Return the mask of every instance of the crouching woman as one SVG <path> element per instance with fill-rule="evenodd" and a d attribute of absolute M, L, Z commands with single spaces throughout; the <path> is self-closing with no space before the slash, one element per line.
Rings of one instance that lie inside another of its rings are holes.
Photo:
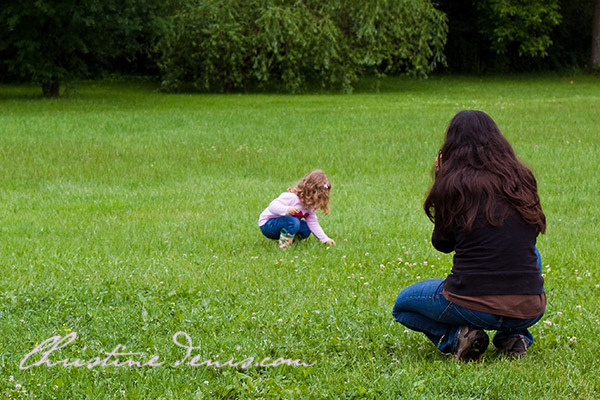
<path fill-rule="evenodd" d="M 541 262 L 536 246 L 536 237 L 546 229 L 545 217 L 540 204 L 536 181 L 532 173 L 516 156 L 511 146 L 492 119 L 482 111 L 461 111 L 452 120 L 446 133 L 445 141 L 435 161 L 435 178 L 424 204 L 425 212 L 434 224 L 432 243 L 437 250 L 446 253 L 454 252 L 453 267 L 446 279 L 432 279 L 416 283 L 402 290 L 397 297 L 393 311 L 396 321 L 412 330 L 424 333 L 441 352 L 452 354 L 455 359 L 464 361 L 477 360 L 488 347 L 489 339 L 485 330 L 497 331 L 492 342 L 500 353 L 523 358 L 534 340 L 528 329 L 542 318 L 546 305 L 546 300 L 541 273 Z"/>

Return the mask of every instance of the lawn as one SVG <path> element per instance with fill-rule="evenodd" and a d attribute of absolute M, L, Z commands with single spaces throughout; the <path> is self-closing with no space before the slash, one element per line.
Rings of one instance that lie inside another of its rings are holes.
<path fill-rule="evenodd" d="M 599 250 L 600 78 L 579 76 L 464 77 L 434 77 L 428 80 L 388 79 L 376 84 L 365 82 L 352 94 L 244 95 L 163 94 L 144 82 L 89 82 L 78 84 L 77 91 L 57 100 L 41 100 L 35 87 L 0 85 L 0 395 L 7 398 L 80 399 L 264 398 L 595 399 L 600 391 L 599 375 L 600 291 Z M 536 341 L 525 360 L 510 360 L 496 354 L 492 345 L 479 363 L 458 363 L 436 351 L 423 334 L 405 331 L 390 315 L 398 291 L 419 279 L 444 277 L 451 268 L 451 256 L 436 252 L 429 242 L 432 226 L 421 207 L 432 178 L 432 166 L 450 118 L 461 109 L 481 109 L 492 116 L 524 162 L 533 169 L 548 222 L 547 234 L 539 238 L 549 304 L 544 318 L 531 329 Z M 338 243 L 331 248 L 312 238 L 283 251 L 259 233 L 257 217 L 267 204 L 311 169 L 322 168 L 332 181 L 331 215 L 319 217 L 325 232 Z M 64 340 L 45 356 L 35 348 L 56 335 Z M 85 361 L 105 359 L 107 366 L 75 366 Z"/>

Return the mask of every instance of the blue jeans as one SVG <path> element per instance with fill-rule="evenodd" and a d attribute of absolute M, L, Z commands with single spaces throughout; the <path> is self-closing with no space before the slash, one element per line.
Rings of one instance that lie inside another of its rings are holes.
<path fill-rule="evenodd" d="M 528 347 L 535 341 L 527 328 L 538 322 L 543 315 L 529 319 L 520 319 L 501 316 L 469 309 L 447 301 L 442 294 L 444 279 L 432 279 L 416 283 L 404 289 L 397 297 L 393 310 L 393 315 L 396 321 L 412 330 L 424 333 L 442 353 L 455 353 L 458 343 L 458 332 L 462 326 L 468 326 L 486 330 L 493 330 L 497 331 L 493 339 L 494 345 L 498 348 L 503 348 L 503 344 L 515 337 L 523 337 Z M 538 257 L 538 266 L 541 272 L 542 267 L 540 254 L 536 246 L 535 250 Z"/>
<path fill-rule="evenodd" d="M 540 275 L 543 271 L 542 270 L 542 266 L 541 255 L 536 245 L 534 248 L 535 253 L 537 257 L 537 265 L 540 271 Z"/>
<path fill-rule="evenodd" d="M 259 227 L 264 236 L 268 238 L 278 240 L 283 229 L 290 235 L 295 235 L 300 240 L 310 237 L 311 232 L 305 220 L 300 221 L 298 218 L 291 216 L 282 216 L 284 217 L 272 218 L 270 219 L 263 225 Z"/>
<path fill-rule="evenodd" d="M 396 320 L 408 328 L 425 334 L 442 353 L 455 353 L 457 346 L 459 329 L 465 325 L 481 329 L 497 331 L 493 339 L 494 345 L 498 348 L 502 348 L 504 343 L 516 336 L 523 337 L 529 347 L 535 341 L 527 328 L 533 325 L 541 319 L 543 314 L 535 318 L 527 319 L 519 319 L 500 316 L 468 309 L 448 301 L 442 295 L 444 279 L 432 279 L 416 283 L 404 289 L 398 296 L 394 305 L 393 314 Z"/>

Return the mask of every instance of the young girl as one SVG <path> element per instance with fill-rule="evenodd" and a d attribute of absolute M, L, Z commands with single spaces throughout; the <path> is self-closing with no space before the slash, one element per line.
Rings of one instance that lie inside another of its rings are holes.
<path fill-rule="evenodd" d="M 331 185 L 326 175 L 320 170 L 313 170 L 304 176 L 300 182 L 294 187 L 289 189 L 270 203 L 268 207 L 261 213 L 258 223 L 262 233 L 269 239 L 279 240 L 279 247 L 283 249 L 291 245 L 296 237 L 300 240 L 308 238 L 311 232 L 323 243 L 335 245 L 334 241 L 325 234 L 319 223 L 315 212 L 320 209 L 324 214 L 329 214 L 329 200 Z"/>
<path fill-rule="evenodd" d="M 446 253 L 455 252 L 451 273 L 445 279 L 432 279 L 416 283 L 403 290 L 397 297 L 393 312 L 395 319 L 410 329 L 424 333 L 441 352 L 453 354 L 456 360 L 476 360 L 487 348 L 489 339 L 484 330 L 496 330 L 493 342 L 498 352 L 517 357 L 525 356 L 534 339 L 527 328 L 539 321 L 545 311 L 546 301 L 541 274 L 541 262 L 535 246 L 537 234 L 546 232 L 545 216 L 541 207 L 535 178 L 529 169 L 519 161 L 510 145 L 491 118 L 481 111 L 461 111 L 452 120 L 448 128 L 445 141 L 435 163 L 436 176 L 424 204 L 425 212 L 434 224 L 432 242 L 435 248 Z"/>

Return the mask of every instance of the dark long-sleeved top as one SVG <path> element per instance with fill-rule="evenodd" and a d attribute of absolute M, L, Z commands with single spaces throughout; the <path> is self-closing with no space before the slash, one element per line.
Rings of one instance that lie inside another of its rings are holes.
<path fill-rule="evenodd" d="M 470 235 L 465 235 L 463 226 L 455 226 L 449 237 L 441 237 L 436 226 L 432 236 L 432 242 L 435 248 L 446 253 L 455 251 L 453 267 L 444 284 L 445 291 L 461 296 L 516 295 L 539 295 L 543 293 L 543 279 L 537 263 L 535 248 L 537 234 L 536 227 L 526 222 L 515 212 L 511 213 L 501 226 L 493 226 L 486 219 L 481 210 L 474 222 Z"/>

